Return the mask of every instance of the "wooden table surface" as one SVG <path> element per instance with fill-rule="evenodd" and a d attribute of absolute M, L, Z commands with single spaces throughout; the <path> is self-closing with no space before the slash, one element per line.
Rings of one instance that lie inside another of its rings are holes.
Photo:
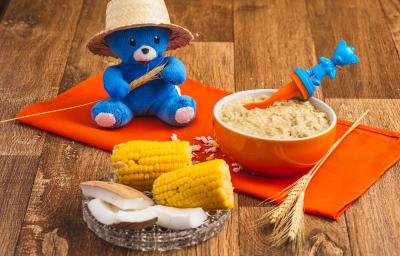
<path fill-rule="evenodd" d="M 364 120 L 368 125 L 400 131 L 400 0 L 206 0 L 166 0 L 172 21 L 190 29 L 196 37 L 191 46 L 176 51 L 176 55 L 185 62 L 190 76 L 204 83 L 229 90 L 276 87 L 289 80 L 289 75 L 294 67 L 311 67 L 321 55 L 330 55 L 339 39 L 345 39 L 355 47 L 361 61 L 358 65 L 347 67 L 332 81 L 325 80 L 317 96 L 333 106 L 339 117 L 353 120 L 368 108 L 374 111 Z M 37 130 L 15 122 L 0 125 L 0 255 L 161 255 L 156 253 L 139 253 L 112 246 L 99 239 L 87 228 L 81 217 L 79 182 L 101 178 L 110 171 L 110 154 L 106 152 Z M 103 28 L 107 0 L 0 0 L 0 57 L 1 119 L 12 117 L 27 104 L 51 98 L 110 64 L 113 60 L 91 55 L 84 46 L 88 39 Z M 306 238 L 304 255 L 400 255 L 400 179 L 399 164 L 396 164 L 336 221 L 306 215 Z M 258 206 L 259 200 L 238 193 L 231 220 L 218 236 L 196 247 L 167 253 L 162 255 L 291 255 L 288 248 L 270 250 L 264 245 L 265 231 L 254 231 L 249 227 L 253 220 L 269 208 Z"/>

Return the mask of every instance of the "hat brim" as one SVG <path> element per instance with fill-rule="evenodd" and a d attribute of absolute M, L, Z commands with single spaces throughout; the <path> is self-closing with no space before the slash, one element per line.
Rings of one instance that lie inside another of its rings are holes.
<path fill-rule="evenodd" d="M 167 50 L 171 50 L 179 48 L 187 45 L 193 40 L 193 36 L 190 31 L 180 26 L 173 24 L 157 24 L 151 23 L 153 24 L 138 24 L 121 27 L 100 32 L 92 38 L 90 40 L 87 44 L 87 48 L 93 53 L 98 55 L 114 57 L 117 58 L 117 56 L 113 53 L 108 44 L 106 40 L 107 36 L 114 32 L 133 28 L 146 27 L 154 26 L 169 29 L 171 32 L 170 39 Z"/>

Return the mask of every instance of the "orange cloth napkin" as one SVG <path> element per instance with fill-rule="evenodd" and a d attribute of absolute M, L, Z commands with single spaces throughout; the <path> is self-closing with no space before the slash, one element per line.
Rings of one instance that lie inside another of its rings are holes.
<path fill-rule="evenodd" d="M 393 132 L 364 126 L 360 126 L 347 137 L 320 169 L 310 184 L 305 196 L 305 208 L 306 212 L 332 218 L 336 218 L 357 198 L 363 193 L 391 166 L 400 159 L 400 134 Z M 98 129 L 93 123 L 90 116 L 90 106 L 23 119 L 19 120 L 27 124 L 64 137 L 110 151 L 115 144 L 134 139 L 161 140 L 168 140 L 173 132 L 182 140 L 188 140 L 196 144 L 202 144 L 192 139 L 197 136 L 212 136 L 212 110 L 215 103 L 230 92 L 228 92 L 205 86 L 189 78 L 181 87 L 182 93 L 193 97 L 197 102 L 197 116 L 195 122 L 184 128 L 177 128 L 171 127 L 152 117 L 142 117 L 136 118 L 125 127 L 115 130 Z M 78 105 L 108 97 L 102 86 L 102 74 L 100 73 L 79 84 L 51 100 L 30 105 L 21 111 L 18 116 L 31 114 Z M 243 171 L 239 173 L 232 172 L 232 180 L 236 191 L 241 192 L 264 199 L 273 196 L 300 177 L 277 179 L 253 176 Z M 337 126 L 337 136 L 341 135 L 349 128 L 350 122 L 339 120 Z M 223 153 L 217 152 L 215 157 L 222 157 L 231 162 Z M 199 153 L 195 160 L 203 160 L 207 156 Z"/>

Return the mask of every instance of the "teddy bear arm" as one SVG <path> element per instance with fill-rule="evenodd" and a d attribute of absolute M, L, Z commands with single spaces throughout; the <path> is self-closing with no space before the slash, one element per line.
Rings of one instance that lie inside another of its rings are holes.
<path fill-rule="evenodd" d="M 112 98 L 121 99 L 125 97 L 130 91 L 130 87 L 128 83 L 124 80 L 122 71 L 117 67 L 115 66 L 111 66 L 106 69 L 103 75 L 104 87 L 106 91 L 109 95 Z"/>
<path fill-rule="evenodd" d="M 179 85 L 183 83 L 186 79 L 186 70 L 184 64 L 178 59 L 175 57 L 171 56 L 166 58 L 167 62 L 167 65 L 161 73 L 161 77 L 167 82 L 175 85 Z"/>

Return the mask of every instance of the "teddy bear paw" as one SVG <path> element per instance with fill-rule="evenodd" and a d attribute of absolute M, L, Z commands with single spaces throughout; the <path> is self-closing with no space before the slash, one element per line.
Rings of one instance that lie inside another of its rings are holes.
<path fill-rule="evenodd" d="M 175 119 L 178 124 L 186 124 L 190 122 L 194 119 L 195 113 L 194 109 L 191 107 L 182 107 L 177 110 L 175 114 Z"/>
<path fill-rule="evenodd" d="M 112 127 L 115 125 L 116 121 L 115 117 L 113 114 L 109 113 L 100 113 L 96 115 L 95 120 L 96 124 L 101 127 L 108 128 Z"/>

